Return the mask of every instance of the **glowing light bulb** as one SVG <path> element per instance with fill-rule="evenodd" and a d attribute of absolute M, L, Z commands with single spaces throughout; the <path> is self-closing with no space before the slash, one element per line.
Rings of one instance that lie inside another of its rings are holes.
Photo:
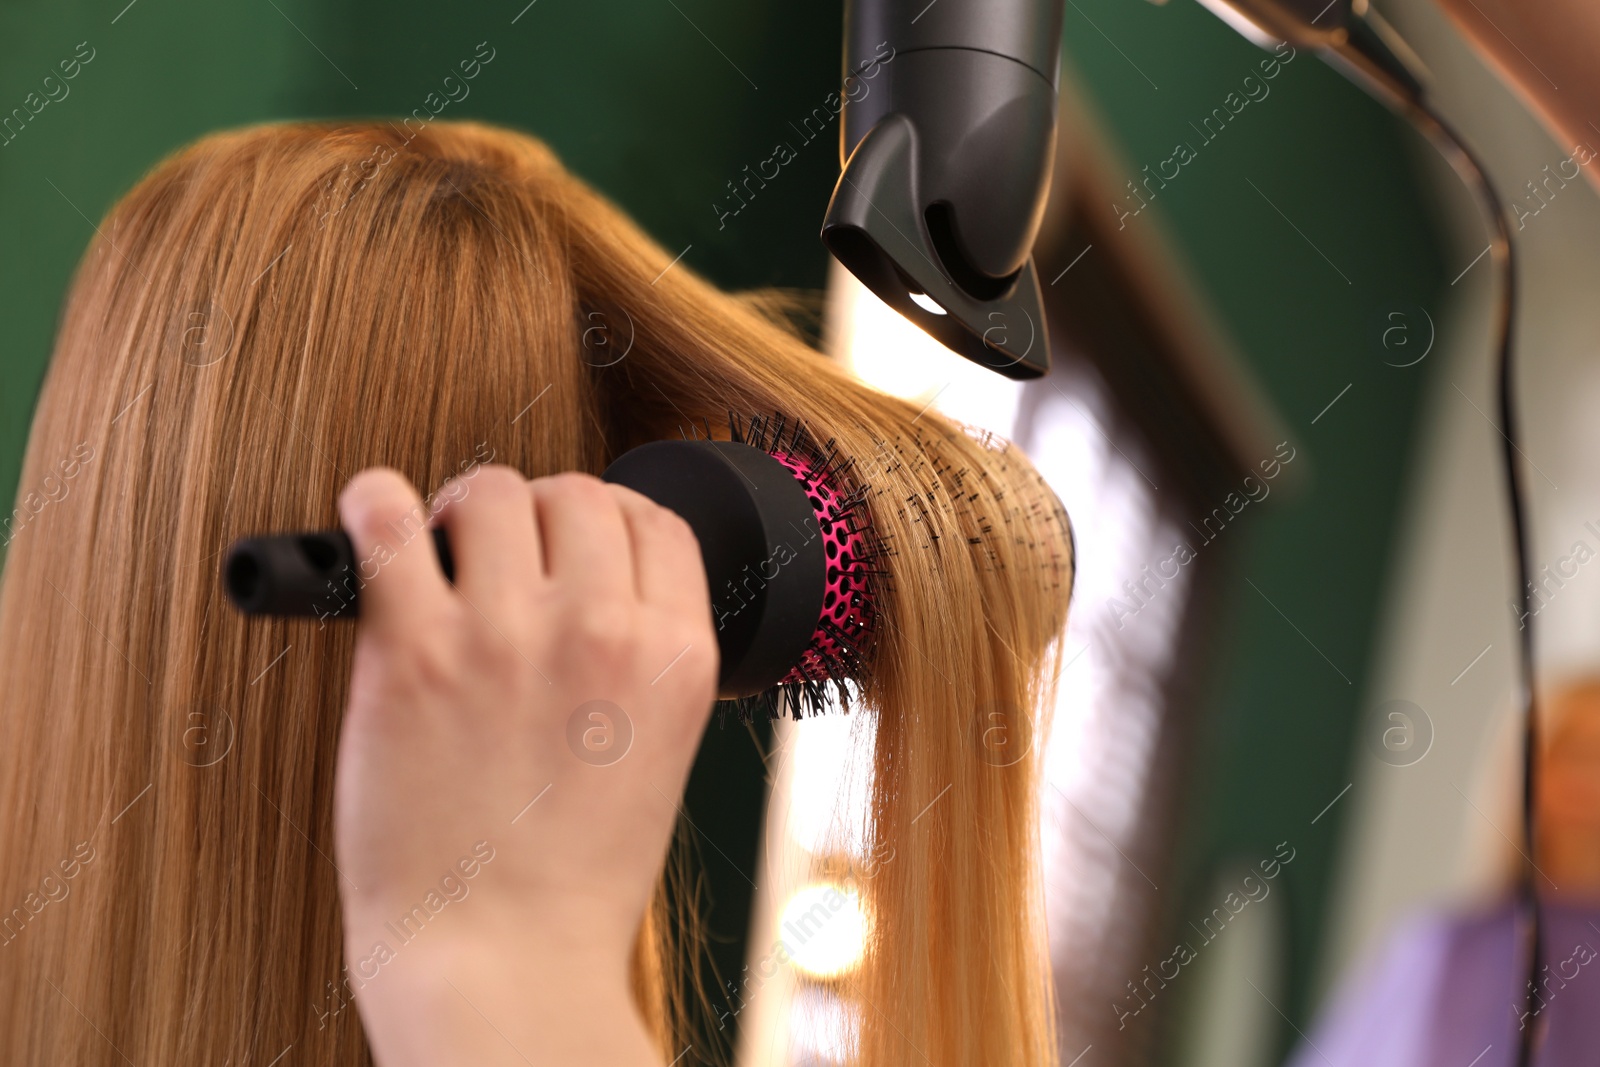
<path fill-rule="evenodd" d="M 856 891 L 830 882 L 820 882 L 805 886 L 792 895 L 782 909 L 779 934 L 794 965 L 805 974 L 818 979 L 836 978 L 858 966 L 864 953 L 867 933 L 867 917 Z"/>

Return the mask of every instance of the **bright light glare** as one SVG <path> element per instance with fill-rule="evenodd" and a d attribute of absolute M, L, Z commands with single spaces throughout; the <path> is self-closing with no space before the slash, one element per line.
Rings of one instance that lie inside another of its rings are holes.
<path fill-rule="evenodd" d="M 835 263 L 830 280 L 830 294 L 841 329 L 844 359 L 859 378 L 880 390 L 924 406 L 929 405 L 956 420 L 1009 437 L 1013 431 L 1022 386 L 951 351 L 877 297 L 846 270 Z"/>
<path fill-rule="evenodd" d="M 864 821 L 870 785 L 871 759 L 870 735 L 857 736 L 858 722 L 865 730 L 872 724 L 866 716 L 836 714 L 811 717 L 795 724 L 791 794 L 799 800 L 788 809 L 786 824 L 794 843 L 813 855 L 837 851 L 858 854 L 863 850 Z"/>
<path fill-rule="evenodd" d="M 834 883 L 823 882 L 808 885 L 795 892 L 782 909 L 779 934 L 793 963 L 800 971 L 814 978 L 833 978 L 859 965 L 865 947 L 867 920 L 860 899 L 854 891 Z"/>
<path fill-rule="evenodd" d="M 947 314 L 946 310 L 926 294 L 918 292 L 910 292 L 909 295 L 911 300 L 920 307 L 933 314 L 940 315 Z"/>
<path fill-rule="evenodd" d="M 849 1061 L 855 1023 L 855 1012 L 827 990 L 813 986 L 797 990 L 790 1006 L 790 1028 L 793 1035 L 793 1047 L 781 1063 L 788 1066 L 821 1067 L 825 1064 L 841 1064 Z"/>

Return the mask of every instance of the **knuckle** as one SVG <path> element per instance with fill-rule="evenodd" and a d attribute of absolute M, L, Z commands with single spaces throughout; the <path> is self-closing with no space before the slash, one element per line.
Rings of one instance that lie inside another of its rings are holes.
<path fill-rule="evenodd" d="M 403 475 L 392 467 L 384 466 L 373 466 L 358 471 L 347 483 L 343 495 L 364 497 L 393 486 L 409 484 Z"/>
<path fill-rule="evenodd" d="M 439 495 L 451 504 L 461 508 L 463 513 L 469 513 L 479 507 L 501 503 L 523 493 L 525 480 L 515 469 L 504 465 L 479 467 L 470 477 L 459 475 L 453 476 L 441 487 Z"/>
<path fill-rule="evenodd" d="M 471 657 L 473 674 L 487 681 L 498 690 L 519 694 L 531 686 L 534 669 L 520 650 L 515 637 L 489 632 L 482 635 L 473 643 Z"/>
<path fill-rule="evenodd" d="M 682 546 L 698 546 L 698 540 L 692 527 L 682 516 L 668 508 L 652 503 L 651 521 L 658 529 L 662 536 L 678 543 Z"/>
<path fill-rule="evenodd" d="M 580 472 L 566 472 L 545 478 L 543 490 L 551 498 L 562 503 L 571 503 L 593 506 L 594 502 L 605 499 L 607 495 L 606 483 L 592 475 Z"/>
<path fill-rule="evenodd" d="M 502 464 L 495 464 L 478 468 L 471 477 L 471 483 L 480 492 L 489 497 L 509 497 L 522 494 L 525 490 L 526 480 L 520 471 L 508 465 Z M 468 480 L 461 475 L 454 479 L 464 483 Z"/>
<path fill-rule="evenodd" d="M 459 659 L 451 643 L 439 640 L 436 633 L 431 637 L 426 634 L 418 634 L 399 642 L 394 650 L 396 660 L 413 684 L 425 692 L 442 692 L 450 690 L 457 684 L 460 674 Z"/>
<path fill-rule="evenodd" d="M 375 629 L 373 637 L 390 672 L 410 684 L 432 690 L 451 686 L 460 674 L 463 621 L 458 613 L 447 606 L 438 606 L 387 620 L 386 624 Z"/>
<path fill-rule="evenodd" d="M 408 512 L 413 505 L 414 493 L 408 479 L 391 468 L 370 468 L 357 473 L 344 488 L 339 497 L 339 504 L 342 520 L 348 531 L 361 539 L 368 539 L 387 522 Z"/>
<path fill-rule="evenodd" d="M 661 608 L 655 612 L 647 624 L 648 638 L 648 661 L 654 675 L 659 672 L 659 687 L 673 690 L 711 688 L 720 664 L 720 651 L 715 634 L 708 622 L 686 617 L 683 613 Z"/>
<path fill-rule="evenodd" d="M 720 659 L 718 647 L 713 637 L 709 634 L 695 633 L 689 640 L 687 649 L 683 653 L 679 665 L 683 670 L 686 677 L 704 684 L 708 684 L 715 679 L 720 665 Z"/>
<path fill-rule="evenodd" d="M 563 630 L 570 650 L 592 661 L 597 660 L 611 666 L 621 666 L 634 652 L 636 622 L 635 613 L 624 603 L 606 600 L 588 600 L 574 606 Z"/>

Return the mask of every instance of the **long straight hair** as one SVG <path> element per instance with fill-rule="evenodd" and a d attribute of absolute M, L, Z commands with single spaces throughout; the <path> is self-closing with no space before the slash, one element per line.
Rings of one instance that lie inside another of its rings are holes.
<path fill-rule="evenodd" d="M 335 755 L 354 639 L 352 626 L 238 616 L 222 599 L 217 566 L 231 539 L 264 530 L 331 527 L 346 479 L 370 464 L 397 467 L 427 495 L 476 462 L 510 463 L 531 478 L 570 469 L 594 472 L 634 443 L 727 425 L 729 413 L 782 413 L 851 458 L 884 552 L 876 591 L 881 617 L 860 699 L 876 720 L 869 845 L 897 856 L 860 886 L 872 923 L 866 958 L 844 990 L 856 1009 L 852 1059 L 864 1065 L 1052 1064 L 1055 1053 L 1038 868 L 1038 743 L 1017 760 L 993 758 L 985 733 L 999 715 L 1018 736 L 1038 737 L 1074 566 L 1066 518 L 1056 499 L 1012 448 L 863 386 L 785 327 L 759 297 L 725 294 L 692 273 L 527 136 L 481 125 L 438 122 L 411 134 L 384 123 L 269 125 L 211 135 L 162 162 L 108 213 L 74 277 L 28 444 L 0 594 L 0 1056 L 5 1063 L 273 1064 L 369 1063 L 344 957 L 331 820 Z M 674 917 L 659 909 L 641 920 L 635 998 L 672 1058 L 687 1025 L 675 991 L 691 947 Z"/>

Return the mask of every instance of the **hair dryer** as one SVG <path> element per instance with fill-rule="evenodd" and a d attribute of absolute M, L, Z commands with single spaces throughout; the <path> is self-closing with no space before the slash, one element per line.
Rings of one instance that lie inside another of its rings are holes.
<path fill-rule="evenodd" d="M 1043 217 L 1055 150 L 1056 102 L 1063 3 L 1053 0 L 847 0 L 844 62 L 846 91 L 841 120 L 841 172 L 825 215 L 821 237 L 831 253 L 883 301 L 957 353 L 1013 379 L 1038 378 L 1050 368 L 1048 334 L 1030 249 Z M 863 75 L 881 79 L 875 91 L 852 102 L 848 84 Z"/>

